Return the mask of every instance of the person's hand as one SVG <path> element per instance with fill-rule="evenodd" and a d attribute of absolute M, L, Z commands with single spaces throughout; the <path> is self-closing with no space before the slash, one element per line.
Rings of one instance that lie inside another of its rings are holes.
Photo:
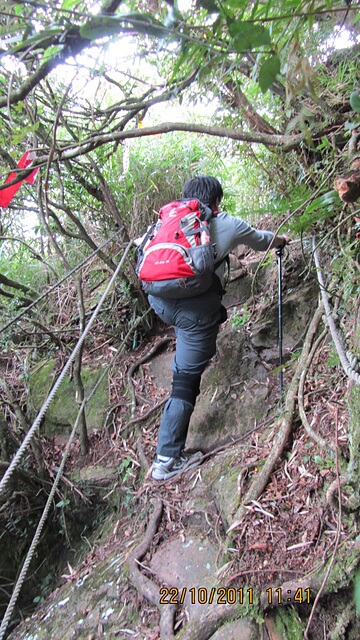
<path fill-rule="evenodd" d="M 288 234 L 283 234 L 285 235 L 276 236 L 275 240 L 274 245 L 275 248 L 279 248 L 283 249 L 290 241 L 290 238 Z"/>

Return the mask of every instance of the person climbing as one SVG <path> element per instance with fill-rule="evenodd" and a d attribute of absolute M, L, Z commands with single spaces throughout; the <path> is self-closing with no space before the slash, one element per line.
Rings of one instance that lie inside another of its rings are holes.
<path fill-rule="evenodd" d="M 288 240 L 286 235 L 276 236 L 270 231 L 263 231 L 252 227 L 241 219 L 230 215 L 223 211 L 219 212 L 219 206 L 223 196 L 223 190 L 219 181 L 211 176 L 196 176 L 185 183 L 183 190 L 183 199 L 197 199 L 212 209 L 213 216 L 210 222 L 211 241 L 216 247 L 216 268 L 211 287 L 204 293 L 188 298 L 167 299 L 152 295 L 148 295 L 149 304 L 164 323 L 175 326 L 176 346 L 172 366 L 172 392 L 164 408 L 159 428 L 156 455 L 152 468 L 152 478 L 157 481 L 165 481 L 199 465 L 203 456 L 203 452 L 188 453 L 184 452 L 190 419 L 200 390 L 200 382 L 203 371 L 216 352 L 216 343 L 219 327 L 227 318 L 226 310 L 222 303 L 227 268 L 226 259 L 229 253 L 239 244 L 244 244 L 257 251 L 265 251 L 270 248 L 284 247 Z"/>

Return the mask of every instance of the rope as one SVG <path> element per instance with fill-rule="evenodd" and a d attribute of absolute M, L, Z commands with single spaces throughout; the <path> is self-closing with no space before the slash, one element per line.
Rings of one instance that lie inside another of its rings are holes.
<path fill-rule="evenodd" d="M 355 382 L 355 383 L 360 385 L 360 374 L 355 370 L 354 363 L 354 356 L 351 355 L 351 362 L 349 362 L 349 358 L 342 343 L 340 336 L 333 317 L 326 290 L 320 262 L 319 254 L 314 242 L 313 240 L 315 266 L 316 266 L 318 282 L 320 287 L 326 318 L 334 344 L 342 366 L 347 376 Z"/>
<path fill-rule="evenodd" d="M 0 640 L 3 640 L 6 630 L 12 615 L 13 610 L 15 606 L 21 589 L 24 582 L 32 559 L 38 543 L 51 506 L 58 485 L 63 474 L 66 460 L 69 454 L 71 445 L 74 438 L 79 421 L 84 409 L 87 399 L 84 399 L 82 403 L 71 433 L 59 468 L 45 506 L 34 536 L 24 562 L 7 608 L 0 627 Z"/>
<path fill-rule="evenodd" d="M 25 453 L 27 447 L 35 435 L 38 429 L 42 419 L 51 403 L 71 365 L 80 349 L 96 318 L 113 283 L 117 277 L 126 258 L 132 246 L 133 242 L 132 239 L 128 244 L 121 260 L 119 263 L 90 319 L 79 339 L 67 362 L 52 389 L 43 404 L 36 418 L 28 432 L 25 438 L 0 482 L 0 495 L 5 489 L 14 471 L 20 462 Z"/>
<path fill-rule="evenodd" d="M 0 629 L 0 640 L 2 640 L 5 632 L 9 623 L 20 592 L 25 580 L 32 559 L 37 546 L 50 509 L 51 503 L 58 485 L 63 475 L 65 464 L 69 454 L 71 445 L 73 441 L 80 419 L 85 407 L 97 390 L 109 369 L 113 366 L 116 360 L 122 352 L 126 345 L 127 340 L 144 318 L 150 312 L 149 308 L 143 315 L 137 319 L 124 338 L 121 345 L 109 363 L 104 370 L 89 394 L 81 403 L 77 417 L 69 438 L 64 454 L 50 493 L 39 522 L 36 531 L 15 586 L 4 616 Z"/>
<path fill-rule="evenodd" d="M 39 297 L 22 311 L 10 320 L 4 326 L 0 327 L 0 334 L 13 324 L 24 315 L 45 298 L 55 289 L 59 286 L 66 280 L 79 270 L 99 252 L 104 247 L 109 243 L 119 234 L 120 230 L 118 230 L 111 238 L 107 240 L 102 244 L 92 253 L 80 263 L 53 285 L 43 294 Z"/>

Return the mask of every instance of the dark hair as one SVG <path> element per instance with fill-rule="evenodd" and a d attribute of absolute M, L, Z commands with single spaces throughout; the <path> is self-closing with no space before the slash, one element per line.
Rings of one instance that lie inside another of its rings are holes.
<path fill-rule="evenodd" d="M 217 198 L 220 202 L 223 196 L 223 190 L 219 181 L 215 178 L 211 176 L 197 176 L 190 179 L 185 183 L 183 190 L 183 198 L 196 198 L 203 203 L 208 205 L 211 207 L 215 205 Z"/>

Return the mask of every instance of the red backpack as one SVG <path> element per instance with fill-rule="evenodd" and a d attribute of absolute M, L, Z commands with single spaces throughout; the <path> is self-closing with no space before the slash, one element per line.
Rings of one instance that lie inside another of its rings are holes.
<path fill-rule="evenodd" d="M 141 281 L 145 293 L 165 298 L 181 298 L 192 297 L 202 293 L 209 289 L 213 282 L 213 276 L 215 269 L 215 250 L 211 242 L 210 231 L 208 224 L 214 214 L 211 209 L 195 199 L 173 201 L 163 206 L 159 212 L 159 220 L 149 228 L 138 250 L 138 259 L 136 271 Z"/>

